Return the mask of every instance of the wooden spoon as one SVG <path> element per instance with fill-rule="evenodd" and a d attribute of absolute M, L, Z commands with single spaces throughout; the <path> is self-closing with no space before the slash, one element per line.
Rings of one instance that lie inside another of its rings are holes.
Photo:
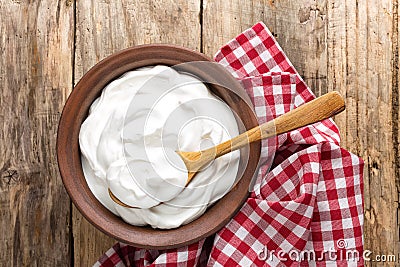
<path fill-rule="evenodd" d="M 177 152 L 183 160 L 188 170 L 188 177 L 186 185 L 190 183 L 196 173 L 206 166 L 215 159 L 228 153 L 246 146 L 250 143 L 285 133 L 313 123 L 321 121 L 342 112 L 345 108 L 345 104 L 343 98 L 339 93 L 334 91 L 326 94 L 306 103 L 295 109 L 288 112 L 273 120 L 253 128 L 237 136 L 214 147 L 200 151 L 191 152 L 177 151 Z M 134 208 L 122 202 L 109 190 L 110 198 L 121 206 Z"/>
<path fill-rule="evenodd" d="M 248 144 L 259 140 L 268 138 L 285 133 L 310 124 L 321 121 L 341 112 L 345 109 L 345 104 L 341 95 L 337 92 L 330 92 L 307 103 L 273 120 L 253 128 L 237 136 L 214 147 L 202 151 L 190 152 L 177 151 L 183 160 L 189 172 L 186 186 L 200 169 L 215 159 L 219 157 L 248 145 Z"/>

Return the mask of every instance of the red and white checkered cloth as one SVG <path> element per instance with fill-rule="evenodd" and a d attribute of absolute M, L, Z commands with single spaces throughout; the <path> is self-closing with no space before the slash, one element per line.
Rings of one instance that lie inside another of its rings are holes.
<path fill-rule="evenodd" d="M 277 137 L 273 142 L 263 141 L 262 160 L 266 163 L 269 153 L 276 150 L 271 169 L 267 163 L 260 168 L 258 178 L 253 191 L 237 215 L 222 229 L 215 235 L 192 245 L 176 249 L 159 251 L 140 249 L 117 242 L 94 266 L 264 266 L 363 266 L 363 161 L 339 146 L 340 137 L 338 129 L 332 120 L 326 120 Z M 315 97 L 296 71 L 264 23 L 258 23 L 235 38 L 217 52 L 215 60 L 227 68 L 243 85 L 252 100 L 260 123 L 283 114 L 299 106 Z"/>

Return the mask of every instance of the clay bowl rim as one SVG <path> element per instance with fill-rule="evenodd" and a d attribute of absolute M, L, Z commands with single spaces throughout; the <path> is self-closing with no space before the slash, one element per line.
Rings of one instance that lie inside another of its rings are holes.
<path fill-rule="evenodd" d="M 261 148 L 261 142 L 252 143 L 248 150 L 250 157 L 242 177 L 232 190 L 206 211 L 202 216 L 190 223 L 174 229 L 164 230 L 130 225 L 109 211 L 97 200 L 88 187 L 82 171 L 78 138 L 80 126 L 87 115 L 90 105 L 108 83 L 117 78 L 127 71 L 141 67 L 159 64 L 170 66 L 185 62 L 202 61 L 214 62 L 201 53 L 174 45 L 159 44 L 141 45 L 122 50 L 109 56 L 98 63 L 89 70 L 76 85 L 66 101 L 59 123 L 56 148 L 58 164 L 63 183 L 74 204 L 85 218 L 93 225 L 104 233 L 120 241 L 137 247 L 151 249 L 168 249 L 175 248 L 190 244 L 205 238 L 215 233 L 228 223 L 241 207 L 248 196 L 248 190 L 254 175 L 257 171 Z M 212 73 L 214 79 L 223 79 L 222 84 L 229 84 L 229 88 L 244 91 L 240 84 L 225 69 L 221 68 Z M 248 110 L 240 110 L 246 118 L 245 126 L 248 129 L 259 124 L 252 108 L 246 105 Z M 238 109 L 246 109 L 242 106 L 244 101 L 222 91 L 223 97 L 231 101 L 238 101 Z M 196 75 L 203 75 L 200 70 L 189 70 Z M 211 85 L 210 89 L 218 90 Z"/>

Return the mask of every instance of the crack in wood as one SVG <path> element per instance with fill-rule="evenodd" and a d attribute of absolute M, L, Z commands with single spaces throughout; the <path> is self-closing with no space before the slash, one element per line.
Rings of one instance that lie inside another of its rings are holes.
<path fill-rule="evenodd" d="M 392 135 L 394 158 L 394 173 L 396 188 L 397 186 L 398 198 L 400 195 L 400 175 L 399 140 L 399 77 L 398 79 L 399 71 L 399 42 L 398 37 L 399 33 L 398 20 L 398 0 L 395 0 L 393 4 L 393 25 L 392 48 L 393 52 L 392 67 Z M 397 233 L 398 241 L 400 241 L 400 226 L 399 209 L 397 215 Z M 399 199 L 396 200 L 399 201 Z"/>
<path fill-rule="evenodd" d="M 204 20 L 203 16 L 204 8 L 204 0 L 200 0 L 199 20 L 200 26 L 200 52 L 202 53 L 204 52 L 203 33 Z"/>

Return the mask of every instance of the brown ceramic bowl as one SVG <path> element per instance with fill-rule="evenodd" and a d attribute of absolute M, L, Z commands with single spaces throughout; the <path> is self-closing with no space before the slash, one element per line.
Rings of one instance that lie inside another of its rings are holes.
<path fill-rule="evenodd" d="M 144 45 L 123 50 L 108 57 L 97 64 L 83 76 L 70 95 L 66 103 L 60 120 L 57 139 L 57 154 L 59 167 L 64 185 L 74 204 L 89 222 L 108 235 L 118 240 L 135 246 L 144 248 L 161 249 L 174 248 L 190 244 L 209 236 L 221 229 L 235 214 L 243 204 L 248 194 L 248 189 L 257 167 L 260 155 L 260 142 L 251 144 L 247 151 L 242 151 L 239 169 L 244 169 L 242 177 L 233 189 L 205 212 L 202 216 L 190 223 L 175 229 L 165 230 L 154 229 L 150 227 L 141 227 L 129 225 L 109 211 L 97 200 L 88 187 L 82 170 L 78 137 L 81 125 L 87 116 L 90 105 L 100 95 L 103 88 L 113 80 L 117 78 L 127 71 L 142 67 L 160 64 L 171 66 L 186 62 L 203 61 L 212 61 L 201 53 L 171 45 Z M 208 84 L 209 89 L 229 105 L 238 115 L 246 128 L 250 129 L 258 124 L 253 111 L 242 98 L 220 86 Z M 240 84 L 223 68 L 208 70 L 192 68 L 183 70 L 190 72 L 204 80 L 222 84 L 237 92 L 244 92 Z"/>

